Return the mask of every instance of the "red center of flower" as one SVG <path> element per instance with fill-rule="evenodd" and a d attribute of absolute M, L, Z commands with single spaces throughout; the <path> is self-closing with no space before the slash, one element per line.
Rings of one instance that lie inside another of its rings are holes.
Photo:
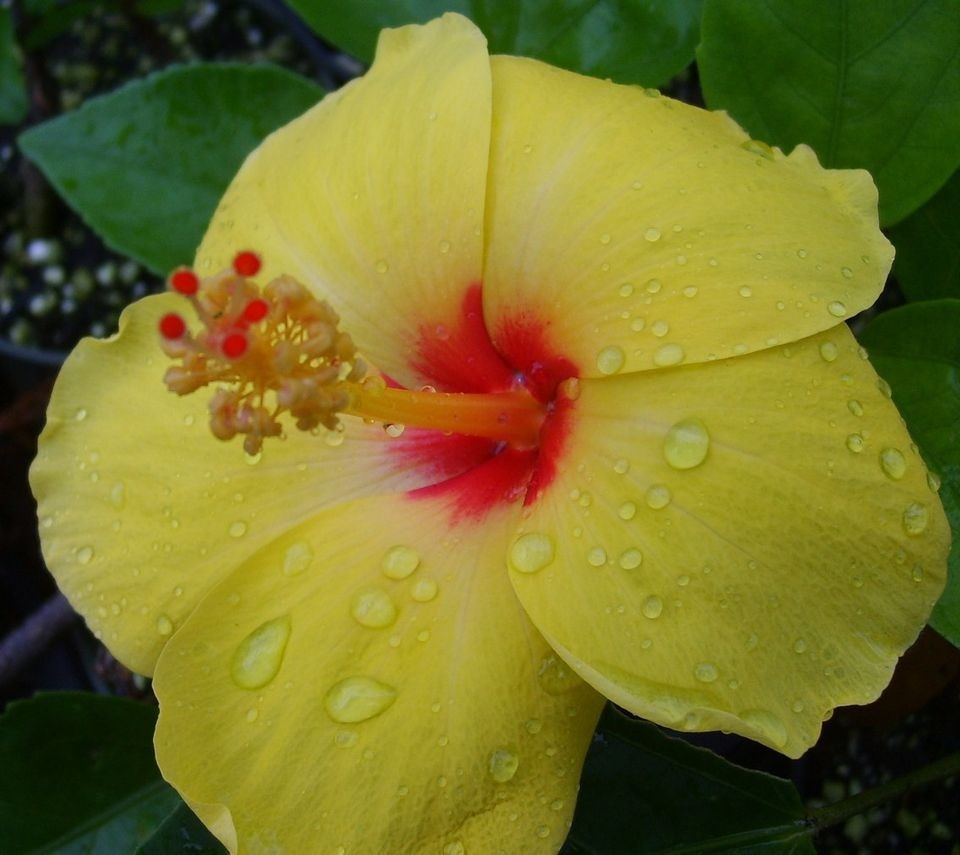
<path fill-rule="evenodd" d="M 522 500 L 525 505 L 533 504 L 556 475 L 558 462 L 571 426 L 570 416 L 576 399 L 577 367 L 550 347 L 543 324 L 531 313 L 519 313 L 497 327 L 494 343 L 483 317 L 481 285 L 475 284 L 467 289 L 455 324 L 421 324 L 415 368 L 439 391 L 478 393 L 500 393 L 521 388 L 542 404 L 545 414 L 536 445 L 531 447 L 468 436 L 439 434 L 435 431 L 408 429 L 396 442 L 396 454 L 431 470 L 438 482 L 410 493 L 412 500 L 441 495 L 449 497 L 453 519 L 479 519 L 497 505 Z"/>

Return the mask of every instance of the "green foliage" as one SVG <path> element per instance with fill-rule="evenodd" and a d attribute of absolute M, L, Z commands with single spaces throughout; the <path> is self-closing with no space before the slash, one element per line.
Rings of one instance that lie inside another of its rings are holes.
<path fill-rule="evenodd" d="M 958 171 L 926 205 L 891 230 L 890 237 L 896 248 L 895 272 L 904 293 L 910 301 L 951 297 L 960 299 L 960 171 Z"/>
<path fill-rule="evenodd" d="M 703 0 L 495 0 L 358 0 L 348 3 L 332 3 L 327 0 L 289 0 L 291 4 L 321 36 L 368 63 L 372 59 L 377 37 L 381 28 L 426 21 L 448 11 L 459 12 L 473 19 L 488 37 L 491 52 L 534 57 L 568 69 L 621 82 L 659 87 L 687 66 L 693 58 Z"/>
<path fill-rule="evenodd" d="M 14 36 L 14 28 L 10 9 L 0 7 L 0 125 L 19 123 L 27 114 L 28 102 Z"/>
<path fill-rule="evenodd" d="M 0 720 L 0 853 L 83 853 L 87 855 L 112 855 L 127 851 L 148 837 L 180 800 L 174 791 L 162 781 L 153 757 L 152 734 L 156 718 L 156 708 L 122 699 L 78 693 L 51 693 L 11 704 Z"/>
<path fill-rule="evenodd" d="M 960 648 L 960 335 L 960 300 L 938 300 L 914 304 L 888 312 L 874 319 L 861 336 L 878 371 L 891 385 L 895 401 L 930 467 L 942 480 L 940 495 L 952 527 L 953 541 L 949 559 L 950 577 L 946 591 L 934 610 L 930 623 L 943 636 Z"/>
<path fill-rule="evenodd" d="M 879 189 L 881 222 L 887 226 L 904 218 L 931 197 L 960 163 L 960 8 L 955 0 L 838 0 L 826 4 L 821 0 L 709 0 L 704 9 L 701 41 L 697 56 L 705 99 L 711 108 L 728 110 L 752 135 L 788 150 L 803 142 L 810 144 L 828 167 L 862 167 L 871 171 Z"/>
<path fill-rule="evenodd" d="M 19 137 L 20 148 L 38 165 L 66 200 L 109 245 L 161 273 L 181 264 L 190 263 L 216 205 L 247 154 L 273 130 L 304 112 L 322 97 L 322 90 L 306 79 L 278 67 L 229 64 L 200 64 L 167 70 L 90 101 L 77 110 L 33 128 Z"/>
<path fill-rule="evenodd" d="M 798 793 L 790 782 L 762 773 L 743 769 L 706 750 L 668 736 L 652 724 L 630 718 L 607 707 L 585 765 L 575 818 L 565 850 L 566 855 L 615 855 L 619 853 L 695 853 L 729 851 L 744 853 L 813 853 L 810 828 Z"/>
<path fill-rule="evenodd" d="M 190 855 L 221 855 L 226 851 L 222 844 L 213 836 L 187 806 L 181 803 L 167 818 L 152 836 L 136 850 L 135 855 L 173 855 L 173 853 L 190 853 Z"/>

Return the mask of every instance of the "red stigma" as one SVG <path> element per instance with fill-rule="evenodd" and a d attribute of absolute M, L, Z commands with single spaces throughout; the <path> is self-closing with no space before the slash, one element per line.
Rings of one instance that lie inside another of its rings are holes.
<path fill-rule="evenodd" d="M 238 359 L 245 353 L 248 347 L 248 338 L 242 333 L 238 332 L 234 332 L 227 335 L 224 339 L 221 345 L 221 351 L 228 359 Z"/>
<path fill-rule="evenodd" d="M 251 301 L 245 308 L 243 314 L 244 319 L 248 322 L 253 323 L 259 322 L 265 318 L 269 311 L 269 305 L 266 300 L 257 298 Z"/>
<path fill-rule="evenodd" d="M 171 289 L 185 296 L 191 296 L 197 293 L 199 286 L 199 280 L 195 273 L 191 270 L 186 268 L 181 268 L 173 272 L 169 280 Z"/>
<path fill-rule="evenodd" d="M 186 326 L 185 322 L 181 316 L 175 313 L 168 313 L 162 317 L 159 323 L 159 330 L 162 337 L 169 340 L 173 340 L 180 339 L 186 333 Z"/>
<path fill-rule="evenodd" d="M 248 277 L 256 275 L 259 271 L 261 267 L 261 261 L 258 255 L 249 251 L 244 251 L 237 254 L 233 261 L 233 267 L 236 273 L 241 276 Z"/>

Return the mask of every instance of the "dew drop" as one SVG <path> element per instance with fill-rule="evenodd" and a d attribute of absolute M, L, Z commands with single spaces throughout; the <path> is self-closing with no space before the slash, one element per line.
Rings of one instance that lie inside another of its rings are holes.
<path fill-rule="evenodd" d="M 327 692 L 324 698 L 324 705 L 327 713 L 333 721 L 346 724 L 362 722 L 371 719 L 385 711 L 395 701 L 397 694 L 396 689 L 378 680 L 368 676 L 352 676 L 335 683 Z"/>
<path fill-rule="evenodd" d="M 417 602 L 424 603 L 429 602 L 436 598 L 438 591 L 438 586 L 437 582 L 430 578 L 420 578 L 413 586 L 411 590 L 411 598 Z"/>
<path fill-rule="evenodd" d="M 929 519 L 929 514 L 927 508 L 923 504 L 917 503 L 912 503 L 904 509 L 902 516 L 902 524 L 906 533 L 911 536 L 916 536 L 922 534 L 926 529 Z"/>
<path fill-rule="evenodd" d="M 398 423 L 386 423 L 383 428 L 386 435 L 392 438 L 399 438 L 405 432 L 405 425 Z"/>
<path fill-rule="evenodd" d="M 698 681 L 706 683 L 714 682 L 719 677 L 719 672 L 716 666 L 711 663 L 705 662 L 696 665 L 694 669 L 694 676 Z"/>
<path fill-rule="evenodd" d="M 853 276 L 853 271 L 848 267 L 841 267 L 841 275 L 846 279 L 851 279 Z"/>
<path fill-rule="evenodd" d="M 542 839 L 546 839 L 550 834 L 550 830 L 548 826 L 544 824 L 542 824 L 537 827 L 536 832 L 536 836 Z"/>
<path fill-rule="evenodd" d="M 601 244 L 608 245 L 611 241 L 611 236 L 607 233 L 603 233 L 599 239 Z"/>
<path fill-rule="evenodd" d="M 942 482 L 939 475 L 931 471 L 928 471 L 926 476 L 929 489 L 936 494 L 939 490 Z"/>
<path fill-rule="evenodd" d="M 233 538 L 240 538 L 244 536 L 248 529 L 247 523 L 241 520 L 238 520 L 231 523 L 228 530 L 229 535 Z"/>
<path fill-rule="evenodd" d="M 616 345 L 612 345 L 603 348 L 597 355 L 596 363 L 598 371 L 604 375 L 612 375 L 618 373 L 624 366 L 626 359 L 625 354 L 622 348 Z"/>
<path fill-rule="evenodd" d="M 751 153 L 756 154 L 768 160 L 773 160 L 775 156 L 773 151 L 769 145 L 759 140 L 749 139 L 740 144 L 741 148 Z"/>
<path fill-rule="evenodd" d="M 676 422 L 668 431 L 663 442 L 663 452 L 666 460 L 671 467 L 681 470 L 692 469 L 702 464 L 708 454 L 710 442 L 709 435 L 706 427 L 700 419 L 693 417 Z"/>
<path fill-rule="evenodd" d="M 658 510 L 664 508 L 670 503 L 672 496 L 670 489 L 666 485 L 655 484 L 648 489 L 645 496 L 646 503 L 651 509 Z"/>
<path fill-rule="evenodd" d="M 521 535 L 511 547 L 509 554 L 509 564 L 516 571 L 527 574 L 536 573 L 553 562 L 555 555 L 554 542 L 548 535 L 532 532 Z"/>
<path fill-rule="evenodd" d="M 380 274 L 386 274 L 389 270 L 389 265 L 387 261 L 383 259 L 376 260 L 375 266 L 376 272 Z"/>
<path fill-rule="evenodd" d="M 596 546 L 589 550 L 587 556 L 587 560 L 590 565 L 596 567 L 603 566 L 607 561 L 607 556 L 606 552 L 602 547 Z"/>
<path fill-rule="evenodd" d="M 626 298 L 631 296 L 634 292 L 634 286 L 629 283 L 624 283 L 619 287 L 618 292 L 619 296 Z"/>
<path fill-rule="evenodd" d="M 864 409 L 860 401 L 853 399 L 849 400 L 847 405 L 850 412 L 854 415 L 859 417 L 864 414 Z"/>
<path fill-rule="evenodd" d="M 245 718 L 248 723 L 252 723 L 256 721 L 259 716 L 258 710 L 255 708 L 251 708 L 246 711 Z"/>
<path fill-rule="evenodd" d="M 356 731 L 346 730 L 338 730 L 334 737 L 334 744 L 340 748 L 351 748 L 359 741 L 359 735 Z"/>
<path fill-rule="evenodd" d="M 889 447 L 883 449 L 880 453 L 880 464 L 883 471 L 886 476 L 893 480 L 899 480 L 903 478 L 906 472 L 907 465 L 903 454 L 896 448 Z"/>
<path fill-rule="evenodd" d="M 463 844 L 458 840 L 445 844 L 442 851 L 442 855 L 465 855 L 466 850 Z"/>
<path fill-rule="evenodd" d="M 803 639 L 797 639 L 794 644 L 793 647 L 794 652 L 798 654 L 803 654 L 807 649 L 807 642 Z"/>
<path fill-rule="evenodd" d="M 519 767 L 519 758 L 516 753 L 506 748 L 498 748 L 491 753 L 488 764 L 488 768 L 491 776 L 496 783 L 505 783 L 513 779 Z"/>
<path fill-rule="evenodd" d="M 76 556 L 77 562 L 82 565 L 88 565 L 94 556 L 94 549 L 90 546 L 85 546 L 77 549 Z"/>
<path fill-rule="evenodd" d="M 282 569 L 283 574 L 287 576 L 294 576 L 306 570 L 310 565 L 314 557 L 314 551 L 308 542 L 301 540 L 292 544 L 286 549 L 283 560 Z"/>
<path fill-rule="evenodd" d="M 658 228 L 654 227 L 650 227 L 645 230 L 644 235 L 645 240 L 649 242 L 655 242 L 661 239 L 661 232 Z"/>
<path fill-rule="evenodd" d="M 555 655 L 551 654 L 542 660 L 538 673 L 538 681 L 545 692 L 552 695 L 559 695 L 574 689 L 579 683 L 578 679 L 567 665 Z"/>
<path fill-rule="evenodd" d="M 698 292 L 698 288 L 695 286 L 687 286 L 682 290 L 683 295 L 688 298 L 693 298 L 697 296 Z"/>
<path fill-rule="evenodd" d="M 913 568 L 911 573 L 911 577 L 913 581 L 918 583 L 923 580 L 924 573 L 922 565 L 916 564 Z"/>
<path fill-rule="evenodd" d="M 656 619 L 662 614 L 663 608 L 663 602 L 657 595 L 651 595 L 643 602 L 641 610 L 643 615 L 649 619 Z"/>
<path fill-rule="evenodd" d="M 254 689 L 262 687 L 271 681 L 279 671 L 291 630 L 290 616 L 284 615 L 261 624 L 243 639 L 235 651 L 231 661 L 231 678 L 242 689 Z"/>
<path fill-rule="evenodd" d="M 111 487 L 110 498 L 111 503 L 115 508 L 119 509 L 123 507 L 125 503 L 125 487 L 122 482 L 118 482 Z"/>
<path fill-rule="evenodd" d="M 619 458 L 614 462 L 613 467 L 614 472 L 618 474 L 626 474 L 630 468 L 630 461 L 624 458 Z"/>
<path fill-rule="evenodd" d="M 667 367 L 676 365 L 683 361 L 685 357 L 685 353 L 683 349 L 680 345 L 673 343 L 667 343 L 658 347 L 654 354 L 653 359 L 654 364 L 660 367 Z"/>
<path fill-rule="evenodd" d="M 641 551 L 635 548 L 631 548 L 624 551 L 620 556 L 618 563 L 621 568 L 627 570 L 631 570 L 635 569 L 641 565 L 643 558 Z"/>
<path fill-rule="evenodd" d="M 641 332 L 645 327 L 645 322 L 644 318 L 640 317 L 634 317 L 630 323 L 630 327 L 633 332 Z"/>
<path fill-rule="evenodd" d="M 420 556 L 413 548 L 403 545 L 395 545 L 388 549 L 381 561 L 382 572 L 389 578 L 396 580 L 402 580 L 411 575 L 420 565 Z"/>
<path fill-rule="evenodd" d="M 397 615 L 397 609 L 389 594 L 382 590 L 374 588 L 362 590 L 356 593 L 351 604 L 351 615 L 362 626 L 375 629 L 383 628 L 389 626 L 395 622 Z"/>
<path fill-rule="evenodd" d="M 645 286 L 645 290 L 649 293 L 652 294 L 659 293 L 662 288 L 662 284 L 660 280 L 656 278 L 651 278 L 653 279 L 648 280 Z"/>
<path fill-rule="evenodd" d="M 653 335 L 657 337 L 664 337 L 669 331 L 669 324 L 663 320 L 657 320 L 651 325 L 650 329 Z"/>
<path fill-rule="evenodd" d="M 846 316 L 847 310 L 845 304 L 839 301 L 833 301 L 827 305 L 828 311 L 832 316 L 840 318 Z"/>
<path fill-rule="evenodd" d="M 888 398 L 892 398 L 892 390 L 888 382 L 882 378 L 877 378 L 877 387 L 884 396 Z"/>
<path fill-rule="evenodd" d="M 446 254 L 450 252 L 451 246 L 450 241 L 446 240 L 440 240 L 438 247 L 441 254 Z"/>
<path fill-rule="evenodd" d="M 746 298 L 751 297 L 753 292 L 750 286 L 745 285 L 740 287 L 738 292 L 740 296 Z"/>
<path fill-rule="evenodd" d="M 156 624 L 157 631 L 161 636 L 166 637 L 172 634 L 174 627 L 172 621 L 167 615 L 161 614 L 158 618 Z"/>
<path fill-rule="evenodd" d="M 858 433 L 847 435 L 846 442 L 846 446 L 849 451 L 853 453 L 858 454 L 864 450 L 865 442 L 862 436 Z"/>
<path fill-rule="evenodd" d="M 634 502 L 630 501 L 626 501 L 621 504 L 618 510 L 618 515 L 623 521 L 628 521 L 634 518 L 636 514 L 637 508 Z"/>

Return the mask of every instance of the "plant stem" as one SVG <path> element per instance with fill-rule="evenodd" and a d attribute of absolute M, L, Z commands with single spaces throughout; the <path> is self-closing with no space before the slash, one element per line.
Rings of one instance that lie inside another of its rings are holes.
<path fill-rule="evenodd" d="M 829 827 L 864 812 L 870 808 L 900 796 L 913 789 L 960 773 L 960 752 L 955 752 L 928 765 L 888 782 L 872 788 L 840 801 L 810 811 L 810 818 L 816 830 Z"/>
<path fill-rule="evenodd" d="M 63 631 L 78 617 L 63 595 L 58 593 L 50 598 L 18 627 L 0 642 L 0 686 L 6 684 L 43 651 Z"/>

